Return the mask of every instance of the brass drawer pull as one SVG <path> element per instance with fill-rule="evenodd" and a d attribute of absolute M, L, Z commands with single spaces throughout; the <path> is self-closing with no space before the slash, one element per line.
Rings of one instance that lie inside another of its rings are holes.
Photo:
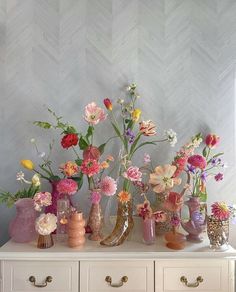
<path fill-rule="evenodd" d="M 181 276 L 180 280 L 184 285 L 185 283 L 185 286 L 192 288 L 198 287 L 200 283 L 204 282 L 203 281 L 203 278 L 200 276 L 199 275 L 196 279 L 196 282 L 194 283 L 188 283 L 188 281 L 186 277 L 185 276 Z"/>
<path fill-rule="evenodd" d="M 120 283 L 114 284 L 112 282 L 112 278 L 110 276 L 106 276 L 105 280 L 108 284 L 109 283 L 110 286 L 113 287 L 117 288 L 123 286 L 123 284 L 127 282 L 128 281 L 128 277 L 127 276 L 123 276 L 120 281 Z"/>
<path fill-rule="evenodd" d="M 51 276 L 47 276 L 44 283 L 40 284 L 36 284 L 36 278 L 34 276 L 30 276 L 29 279 L 30 282 L 33 283 L 34 286 L 40 288 L 46 287 L 48 283 L 51 283 L 52 282 L 52 278 Z"/>

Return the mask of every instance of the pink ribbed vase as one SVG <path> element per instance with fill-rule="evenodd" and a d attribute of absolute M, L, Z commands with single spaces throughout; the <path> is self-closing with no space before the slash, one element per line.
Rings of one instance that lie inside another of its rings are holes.
<path fill-rule="evenodd" d="M 85 242 L 85 221 L 83 218 L 83 213 L 79 212 L 79 213 L 76 212 L 71 215 L 68 225 L 68 245 L 73 248 L 75 247 L 82 246 Z"/>

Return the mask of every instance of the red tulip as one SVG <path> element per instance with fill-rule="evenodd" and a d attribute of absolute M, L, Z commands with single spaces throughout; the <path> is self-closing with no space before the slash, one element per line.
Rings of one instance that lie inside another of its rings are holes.
<path fill-rule="evenodd" d="M 214 134 L 208 134 L 206 137 L 205 141 L 206 145 L 210 148 L 214 148 L 218 145 L 220 141 L 220 137 Z"/>
<path fill-rule="evenodd" d="M 111 100 L 109 98 L 105 98 L 107 99 L 104 99 L 103 103 L 104 101 L 104 104 L 109 111 L 112 111 L 113 108 Z"/>

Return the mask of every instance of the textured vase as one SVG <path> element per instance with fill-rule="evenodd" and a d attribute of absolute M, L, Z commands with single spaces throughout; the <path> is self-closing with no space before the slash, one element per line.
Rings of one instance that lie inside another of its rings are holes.
<path fill-rule="evenodd" d="M 186 237 L 187 240 L 193 242 L 200 242 L 203 240 L 202 233 L 206 228 L 206 205 L 202 205 L 200 201 L 199 197 L 190 197 L 188 201 L 185 202 L 185 205 L 188 207 L 189 211 L 189 217 L 188 221 L 182 220 L 181 224 L 183 228 L 188 234 Z M 204 209 L 205 214 L 205 218 L 201 215 L 203 210 Z"/>
<path fill-rule="evenodd" d="M 101 232 L 102 224 L 102 220 L 103 218 L 100 204 L 98 203 L 93 203 L 90 210 L 89 219 L 89 226 L 91 230 L 91 234 L 89 235 L 89 239 L 93 241 L 100 241 L 102 238 Z"/>
<path fill-rule="evenodd" d="M 210 248 L 216 251 L 224 251 L 228 249 L 229 229 L 229 220 L 219 220 L 215 218 L 212 216 L 207 216 L 207 232 L 210 243 Z"/>
<path fill-rule="evenodd" d="M 38 215 L 37 211 L 35 211 L 34 207 L 34 203 L 33 199 L 29 198 L 23 198 L 18 200 L 15 204 L 16 208 L 16 215 L 14 219 L 10 222 L 9 229 L 9 234 L 11 238 L 13 241 L 21 243 L 33 241 L 37 236 L 37 234 L 35 230 L 35 221 Z"/>
<path fill-rule="evenodd" d="M 145 244 L 150 245 L 155 243 L 156 234 L 155 233 L 155 220 L 152 218 L 148 218 L 144 219 L 142 223 L 143 223 L 143 241 Z"/>
<path fill-rule="evenodd" d="M 101 245 L 112 246 L 117 246 L 123 243 L 126 239 L 130 233 L 133 228 L 134 224 L 133 218 L 132 215 L 132 202 L 130 201 L 123 203 L 122 204 L 119 200 L 118 204 L 117 215 L 115 227 L 110 235 L 100 242 Z"/>
<path fill-rule="evenodd" d="M 52 247 L 54 244 L 52 234 L 46 235 L 40 235 L 39 233 L 38 237 L 37 248 L 44 249 L 46 249 Z"/>
<path fill-rule="evenodd" d="M 77 213 L 77 212 L 72 214 L 69 220 L 68 227 L 68 245 L 73 248 L 75 247 L 82 246 L 85 242 L 85 221 L 83 218 L 83 213 Z"/>

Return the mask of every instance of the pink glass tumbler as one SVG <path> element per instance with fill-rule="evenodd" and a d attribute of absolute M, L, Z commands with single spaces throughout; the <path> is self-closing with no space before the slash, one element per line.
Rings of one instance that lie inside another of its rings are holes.
<path fill-rule="evenodd" d="M 150 245 L 155 243 L 155 220 L 152 218 L 147 218 L 143 220 L 143 240 L 145 244 Z"/>

